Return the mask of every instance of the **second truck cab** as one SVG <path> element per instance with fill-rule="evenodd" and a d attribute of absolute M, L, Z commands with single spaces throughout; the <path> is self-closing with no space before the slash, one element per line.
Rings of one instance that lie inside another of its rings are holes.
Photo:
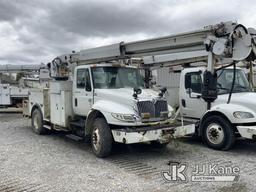
<path fill-rule="evenodd" d="M 241 136 L 250 139 L 255 139 L 256 135 L 256 101 L 255 103 L 256 93 L 252 91 L 248 81 L 244 72 L 241 68 L 236 68 L 234 86 L 231 96 L 230 102 L 228 104 L 228 99 L 230 95 L 230 90 L 232 86 L 234 73 L 233 68 L 225 68 L 217 71 L 217 85 L 218 97 L 211 105 L 210 109 L 207 108 L 207 103 L 202 98 L 202 93 L 203 74 L 206 69 L 205 67 L 195 67 L 193 68 L 185 68 L 178 75 L 173 72 L 170 76 L 176 76 L 176 81 L 179 77 L 179 90 L 178 99 L 176 99 L 177 104 L 180 108 L 181 116 L 188 121 L 193 122 L 197 125 L 196 134 L 202 137 L 206 144 L 212 148 L 226 150 L 230 149 L 233 145 L 237 136 Z M 168 101 L 174 103 L 172 95 L 168 99 Z M 157 75 L 167 75 L 168 74 L 161 73 Z M 169 88 L 168 91 L 171 92 L 173 88 Z"/>

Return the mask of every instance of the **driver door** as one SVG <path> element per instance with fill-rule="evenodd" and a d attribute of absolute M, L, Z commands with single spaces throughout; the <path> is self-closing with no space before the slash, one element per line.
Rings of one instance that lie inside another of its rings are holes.
<path fill-rule="evenodd" d="M 73 87 L 73 108 L 76 115 L 86 116 L 90 110 L 93 103 L 93 94 L 91 81 L 91 77 L 90 73 L 89 68 L 76 68 L 75 73 L 75 77 Z"/>
<path fill-rule="evenodd" d="M 181 111 L 183 116 L 186 117 L 194 119 L 199 119 L 205 112 L 207 108 L 207 105 L 205 101 L 201 98 L 202 80 L 201 72 L 197 71 L 199 72 L 189 72 L 185 74 L 185 80 L 183 83 L 185 84 L 184 88 L 181 99 Z"/>

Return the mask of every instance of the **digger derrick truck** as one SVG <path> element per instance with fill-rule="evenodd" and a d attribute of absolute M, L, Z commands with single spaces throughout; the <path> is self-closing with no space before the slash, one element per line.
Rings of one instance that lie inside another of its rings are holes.
<path fill-rule="evenodd" d="M 75 67 L 72 80 L 67 80 L 67 76 L 62 76 L 67 72 L 62 71 L 60 76 L 54 76 L 56 80 L 50 81 L 50 89 L 34 90 L 30 92 L 29 99 L 30 109 L 32 120 L 32 126 L 35 132 L 39 134 L 44 134 L 47 130 L 51 129 L 71 132 L 73 134 L 80 137 L 91 140 L 93 151 L 97 157 L 104 157 L 110 154 L 113 141 L 121 143 L 128 144 L 143 142 L 151 142 L 155 145 L 159 146 L 163 146 L 169 143 L 171 135 L 174 129 L 171 125 L 170 120 L 173 114 L 173 109 L 168 104 L 164 96 L 164 91 L 158 92 L 144 88 L 143 81 L 138 69 L 134 67 L 117 64 L 88 64 Z"/>
<path fill-rule="evenodd" d="M 146 88 L 138 68 L 129 65 L 125 65 L 125 61 L 146 56 L 152 56 L 164 54 L 183 54 L 189 57 L 177 58 L 172 66 L 187 61 L 207 60 L 207 69 L 203 76 L 203 92 L 202 97 L 208 104 L 209 109 L 213 101 L 217 98 L 216 81 L 214 70 L 215 64 L 222 65 L 224 60 L 236 61 L 254 58 L 253 29 L 250 33 L 244 26 L 231 22 L 208 26 L 200 30 L 157 38 L 127 43 L 123 42 L 111 45 L 84 50 L 74 53 L 62 55 L 56 58 L 50 63 L 51 77 L 50 88 L 31 92 L 29 99 L 29 110 L 32 118 L 31 122 L 33 130 L 40 135 L 50 130 L 59 130 L 71 132 L 86 139 L 91 140 L 92 149 L 97 157 L 107 157 L 111 152 L 113 142 L 117 142 L 127 144 L 145 142 L 149 142 L 163 146 L 167 144 L 173 136 L 179 136 L 195 132 L 195 124 L 188 124 L 182 120 L 180 125 L 173 121 L 177 117 L 172 107 L 168 105 L 165 96 L 166 88 L 156 91 Z M 207 55 L 195 55 L 199 51 L 205 51 Z M 142 62 L 139 67 L 149 70 Z"/>

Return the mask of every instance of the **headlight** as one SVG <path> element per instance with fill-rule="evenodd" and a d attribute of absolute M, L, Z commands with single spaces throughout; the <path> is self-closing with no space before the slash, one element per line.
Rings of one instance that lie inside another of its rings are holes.
<path fill-rule="evenodd" d="M 233 113 L 233 115 L 235 118 L 242 119 L 254 118 L 254 115 L 251 113 L 249 112 L 237 111 Z"/>
<path fill-rule="evenodd" d="M 174 118 L 175 116 L 175 112 L 173 111 L 169 111 L 168 114 L 168 118 Z"/>
<path fill-rule="evenodd" d="M 168 105 L 168 118 L 174 118 L 175 116 L 175 112 L 172 107 Z"/>
<path fill-rule="evenodd" d="M 138 119 L 136 118 L 139 118 L 134 115 L 128 114 L 124 114 L 112 113 L 112 116 L 117 119 L 121 121 L 132 122 L 134 122 L 136 120 Z"/>

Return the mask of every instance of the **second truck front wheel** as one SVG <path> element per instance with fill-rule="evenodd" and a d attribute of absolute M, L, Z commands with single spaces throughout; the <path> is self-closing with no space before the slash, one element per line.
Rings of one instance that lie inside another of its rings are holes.
<path fill-rule="evenodd" d="M 38 134 L 41 135 L 46 133 L 47 131 L 43 126 L 43 116 L 40 110 L 36 108 L 36 109 L 33 110 L 32 115 L 31 121 L 33 131 Z"/>
<path fill-rule="evenodd" d="M 222 117 L 218 116 L 214 115 L 216 116 L 211 116 L 204 120 L 202 124 L 202 137 L 205 143 L 210 147 L 214 149 L 223 150 L 229 150 L 234 144 L 236 139 L 235 137 L 235 133 L 232 125 L 229 121 Z"/>
<path fill-rule="evenodd" d="M 97 157 L 102 157 L 100 158 L 106 157 L 109 155 L 110 155 L 112 148 L 112 136 L 111 131 L 109 126 L 104 118 L 96 118 L 94 122 L 91 134 L 91 143 L 93 151 Z"/>

